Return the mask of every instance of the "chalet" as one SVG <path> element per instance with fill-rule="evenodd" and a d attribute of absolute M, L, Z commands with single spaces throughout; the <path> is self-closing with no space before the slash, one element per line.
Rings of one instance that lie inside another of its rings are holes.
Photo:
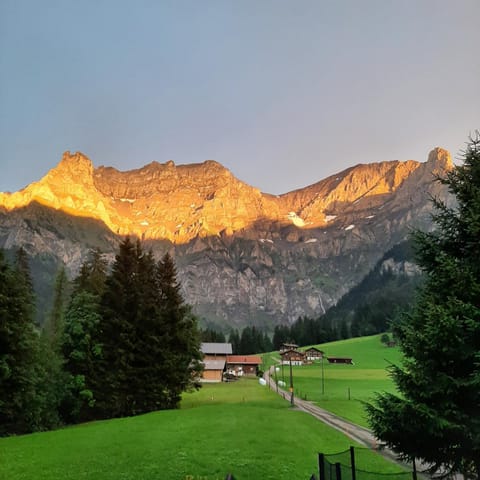
<path fill-rule="evenodd" d="M 353 365 L 354 364 L 352 358 L 344 357 L 328 357 L 327 359 L 329 363 L 336 364 L 349 364 Z"/>
<path fill-rule="evenodd" d="M 293 343 L 283 343 L 280 347 L 279 351 L 280 353 L 285 352 L 290 350 L 294 350 L 298 349 L 298 345 Z"/>
<path fill-rule="evenodd" d="M 313 361 L 318 360 L 324 358 L 324 352 L 320 350 L 315 347 L 311 347 L 304 351 L 307 361 Z"/>
<path fill-rule="evenodd" d="M 201 343 L 201 350 L 203 354 L 203 360 L 204 368 L 201 381 L 207 383 L 222 382 L 223 374 L 226 369 L 227 356 L 232 354 L 232 347 L 230 343 Z"/>
<path fill-rule="evenodd" d="M 261 357 L 252 355 L 248 356 L 240 355 L 228 355 L 226 362 L 226 368 L 227 374 L 233 375 L 237 377 L 246 376 L 256 376 L 258 372 L 258 368 L 262 361 Z"/>
<path fill-rule="evenodd" d="M 303 365 L 305 360 L 305 355 L 303 352 L 294 349 L 280 352 L 281 359 L 281 363 L 285 365 L 289 365 L 290 363 L 293 365 L 300 366 L 298 365 Z"/>

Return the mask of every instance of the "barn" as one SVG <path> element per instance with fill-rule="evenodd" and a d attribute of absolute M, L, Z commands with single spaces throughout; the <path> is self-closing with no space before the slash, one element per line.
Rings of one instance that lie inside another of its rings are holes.
<path fill-rule="evenodd" d="M 201 343 L 201 350 L 203 354 L 203 359 L 204 369 L 202 375 L 201 381 L 205 383 L 212 383 L 221 382 L 223 378 L 223 374 L 226 368 L 227 356 L 232 354 L 232 345 L 229 343 Z"/>
<path fill-rule="evenodd" d="M 328 357 L 327 359 L 329 363 L 336 364 L 349 364 L 353 365 L 354 364 L 352 358 L 346 357 Z"/>
<path fill-rule="evenodd" d="M 226 366 L 227 374 L 233 375 L 237 377 L 246 376 L 256 376 L 258 372 L 258 368 L 262 361 L 261 357 L 252 355 L 248 356 L 242 355 L 227 355 Z"/>

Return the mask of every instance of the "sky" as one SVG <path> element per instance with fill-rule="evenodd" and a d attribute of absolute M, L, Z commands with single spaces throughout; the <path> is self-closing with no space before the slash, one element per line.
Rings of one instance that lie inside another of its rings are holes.
<path fill-rule="evenodd" d="M 0 0 L 0 191 L 16 191 L 37 180 L 58 164 L 64 151 L 82 151 L 96 166 L 112 166 L 122 171 L 138 168 L 153 161 L 181 164 L 218 160 L 238 178 L 266 192 L 278 194 L 306 186 L 359 163 L 413 159 L 426 162 L 429 151 L 438 145 L 449 150 L 454 158 L 459 156 L 470 134 L 480 127 L 480 55 L 480 0 L 41 0 Z"/>

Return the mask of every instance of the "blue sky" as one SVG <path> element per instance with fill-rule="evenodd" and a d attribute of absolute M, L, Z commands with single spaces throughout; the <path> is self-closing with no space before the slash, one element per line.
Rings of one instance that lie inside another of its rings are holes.
<path fill-rule="evenodd" d="M 463 148 L 469 133 L 480 128 L 480 27 L 480 0 L 197 0 L 153 1 L 143 0 L 0 0 L 0 191 L 15 191 L 40 178 L 58 163 L 64 150 L 80 151 L 89 156 L 95 166 L 106 165 L 127 171 L 154 161 L 182 164 L 216 159 L 241 179 L 269 193 L 283 193 L 315 182 L 352 165 L 393 159 L 425 161 L 429 151 L 437 145 L 449 149 L 454 157 Z"/>

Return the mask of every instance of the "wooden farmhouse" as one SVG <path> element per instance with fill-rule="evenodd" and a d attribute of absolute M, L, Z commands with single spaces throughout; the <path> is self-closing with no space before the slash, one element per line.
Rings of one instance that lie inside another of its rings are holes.
<path fill-rule="evenodd" d="M 283 343 L 280 347 L 279 351 L 280 353 L 285 352 L 291 350 L 296 350 L 298 349 L 298 345 L 293 343 Z"/>
<path fill-rule="evenodd" d="M 207 383 L 221 382 L 223 378 L 223 374 L 226 369 L 227 356 L 232 354 L 232 345 L 229 343 L 201 343 L 201 350 L 203 354 L 204 372 L 203 370 L 201 381 Z"/>
<path fill-rule="evenodd" d="M 289 365 L 291 362 L 291 365 L 300 366 L 298 365 L 303 365 L 305 361 L 305 355 L 303 352 L 293 349 L 289 350 L 288 350 L 281 352 L 280 353 L 281 359 L 281 363 L 285 365 Z"/>
<path fill-rule="evenodd" d="M 324 356 L 324 352 L 320 350 L 315 347 L 311 347 L 304 351 L 306 356 L 306 360 L 309 361 L 313 361 L 322 359 Z"/>
<path fill-rule="evenodd" d="M 240 355 L 228 355 L 226 362 L 226 368 L 227 374 L 233 375 L 237 377 L 246 376 L 256 376 L 258 372 L 258 368 L 262 361 L 261 357 L 252 355 L 248 356 Z"/>

